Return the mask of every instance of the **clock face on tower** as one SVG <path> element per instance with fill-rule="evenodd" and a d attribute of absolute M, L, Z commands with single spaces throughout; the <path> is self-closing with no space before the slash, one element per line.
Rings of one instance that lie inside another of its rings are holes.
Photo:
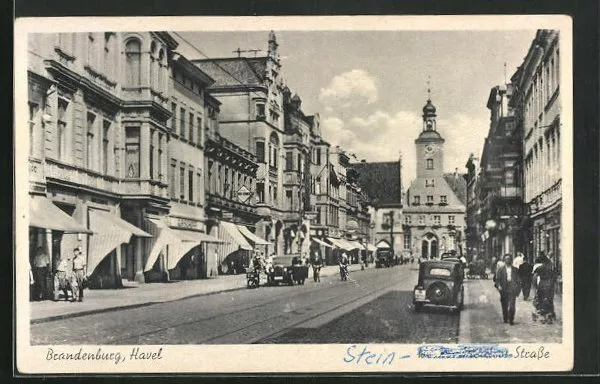
<path fill-rule="evenodd" d="M 425 154 L 428 155 L 432 155 L 435 150 L 435 148 L 431 145 L 427 145 L 425 148 Z"/>

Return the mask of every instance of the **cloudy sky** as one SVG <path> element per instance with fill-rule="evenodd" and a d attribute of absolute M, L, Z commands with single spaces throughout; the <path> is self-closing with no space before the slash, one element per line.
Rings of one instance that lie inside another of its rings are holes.
<path fill-rule="evenodd" d="M 374 31 L 339 32 L 331 31 L 275 31 L 282 61 L 282 74 L 289 88 L 301 97 L 304 113 L 309 114 L 320 113 L 325 139 L 368 161 L 386 161 L 398 159 L 401 152 L 403 160 L 403 184 L 407 187 L 415 176 L 415 155 L 414 140 L 422 129 L 421 116 L 427 97 L 427 79 L 431 77 L 431 97 L 438 114 L 438 130 L 446 140 L 445 170 L 452 171 L 457 167 L 461 173 L 470 153 L 480 155 L 489 125 L 489 114 L 486 104 L 490 89 L 495 85 L 504 83 L 505 73 L 508 80 L 524 58 L 535 34 L 534 30 L 512 31 L 497 31 Z M 182 32 L 180 50 L 190 59 L 235 56 L 234 49 L 260 49 L 259 55 L 266 55 L 268 32 Z M 201 53 L 187 46 L 186 40 L 199 49 Z"/>

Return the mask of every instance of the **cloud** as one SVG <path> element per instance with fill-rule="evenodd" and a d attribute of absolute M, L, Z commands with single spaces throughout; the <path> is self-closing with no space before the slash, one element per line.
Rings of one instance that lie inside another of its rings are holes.
<path fill-rule="evenodd" d="M 406 111 L 399 111 L 392 114 L 384 111 L 379 110 L 365 117 L 353 117 L 345 121 L 337 117 L 327 117 L 322 120 L 323 137 L 334 146 L 338 145 L 349 152 L 355 154 L 360 159 L 364 159 L 369 162 L 376 161 L 397 161 L 402 153 L 403 183 L 405 189 L 409 187 L 410 183 L 416 176 L 416 149 L 414 141 L 422 130 L 422 119 L 419 114 Z M 480 155 L 489 124 L 485 118 L 476 118 L 461 114 L 456 114 L 446 118 L 438 118 L 438 130 L 445 140 L 444 168 L 446 172 L 451 172 L 457 167 L 460 173 L 466 171 L 464 166 L 471 152 Z"/>
<path fill-rule="evenodd" d="M 335 76 L 331 81 L 327 87 L 320 89 L 319 99 L 323 105 L 330 108 L 335 107 L 341 107 L 346 108 L 358 103 L 365 103 L 370 104 L 376 102 L 378 98 L 378 93 L 376 80 L 366 71 L 359 69 L 355 69 Z"/>

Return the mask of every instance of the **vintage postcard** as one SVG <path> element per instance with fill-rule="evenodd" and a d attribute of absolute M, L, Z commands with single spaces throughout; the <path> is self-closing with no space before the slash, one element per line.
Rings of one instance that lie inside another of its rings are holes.
<path fill-rule="evenodd" d="M 569 16 L 550 16 L 41 18 L 16 19 L 15 47 L 16 249 L 16 361 L 19 374 L 106 373 L 532 372 L 569 371 L 573 365 L 572 25 Z"/>

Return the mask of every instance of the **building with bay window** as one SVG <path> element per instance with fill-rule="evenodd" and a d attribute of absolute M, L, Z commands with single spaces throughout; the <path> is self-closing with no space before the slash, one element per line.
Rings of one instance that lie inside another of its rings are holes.
<path fill-rule="evenodd" d="M 52 269 L 76 247 L 81 247 L 87 262 L 87 270 L 91 286 L 99 288 L 120 286 L 122 276 L 142 281 L 146 250 L 146 239 L 153 236 L 146 231 L 145 216 L 151 212 L 158 217 L 166 216 L 169 210 L 168 182 L 164 177 L 167 171 L 167 143 L 169 111 L 169 56 L 178 45 L 167 32 L 83 32 L 79 33 L 34 34 L 28 36 L 29 125 L 30 143 L 30 245 L 32 249 L 41 246 L 52 256 Z"/>
<path fill-rule="evenodd" d="M 275 34 L 271 32 L 268 39 L 268 48 L 267 55 L 262 57 L 241 57 L 192 60 L 195 65 L 216 81 L 209 87 L 210 93 L 220 102 L 220 117 L 219 124 L 220 136 L 246 151 L 255 155 L 258 168 L 256 172 L 256 182 L 251 191 L 257 214 L 261 217 L 260 222 L 256 223 L 256 236 L 273 244 L 269 252 L 284 253 L 284 193 L 283 181 L 285 161 L 284 144 L 284 108 L 283 97 L 284 85 L 281 74 L 281 66 Z"/>

